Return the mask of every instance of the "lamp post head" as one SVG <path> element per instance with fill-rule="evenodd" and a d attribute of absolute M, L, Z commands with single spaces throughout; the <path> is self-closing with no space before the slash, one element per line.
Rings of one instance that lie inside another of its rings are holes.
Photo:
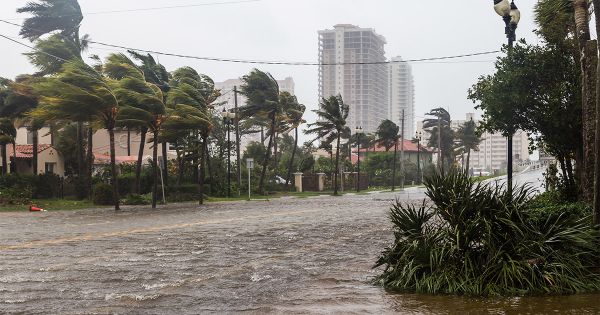
<path fill-rule="evenodd" d="M 364 133 L 363 128 L 359 126 L 360 127 L 356 127 L 355 132 L 355 134 L 360 135 Z"/>
<path fill-rule="evenodd" d="M 502 17 L 509 16 L 511 11 L 511 5 L 508 0 L 493 0 L 494 4 L 494 9 L 496 13 Z"/>
<path fill-rule="evenodd" d="M 516 27 L 518 24 L 520 20 L 520 11 L 514 3 L 514 1 L 512 1 L 510 7 L 510 12 L 509 14 L 511 18 L 510 23 Z"/>

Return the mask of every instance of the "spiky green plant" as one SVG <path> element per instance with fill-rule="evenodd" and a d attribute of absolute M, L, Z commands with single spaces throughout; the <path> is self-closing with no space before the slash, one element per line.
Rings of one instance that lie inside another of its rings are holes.
<path fill-rule="evenodd" d="M 390 218 L 394 226 L 395 242 L 383 251 L 375 267 L 384 266 L 384 272 L 376 279 L 376 283 L 387 288 L 409 292 L 441 294 L 490 295 L 566 294 L 600 290 L 600 277 L 594 267 L 600 257 L 598 232 L 592 227 L 590 217 L 580 217 L 559 212 L 549 213 L 542 219 L 532 213 L 530 207 L 531 190 L 526 187 L 515 188 L 510 195 L 503 187 L 473 182 L 465 173 L 453 171 L 446 175 L 437 174 L 426 181 L 427 195 L 432 201 L 431 207 L 424 203 L 420 206 L 406 205 L 396 202 L 391 209 Z"/>

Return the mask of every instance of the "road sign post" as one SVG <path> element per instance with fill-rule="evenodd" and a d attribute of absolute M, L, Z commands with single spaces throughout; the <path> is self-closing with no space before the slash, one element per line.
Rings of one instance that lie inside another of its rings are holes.
<path fill-rule="evenodd" d="M 254 159 L 252 158 L 247 158 L 246 160 L 247 164 L 248 176 L 248 201 L 250 201 L 251 197 L 251 171 L 254 167 Z"/>

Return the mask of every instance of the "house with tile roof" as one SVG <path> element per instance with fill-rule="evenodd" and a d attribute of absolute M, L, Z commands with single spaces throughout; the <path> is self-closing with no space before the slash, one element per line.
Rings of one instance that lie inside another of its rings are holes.
<path fill-rule="evenodd" d="M 14 146 L 11 144 L 7 146 L 7 161 L 9 172 L 13 173 L 28 174 L 33 174 L 33 145 L 18 145 Z M 46 144 L 40 144 L 38 147 L 38 154 L 37 169 L 39 174 L 51 173 L 60 176 L 64 176 L 65 174 L 64 158 L 61 153 L 56 150 L 52 145 Z M 0 155 L 0 162 L 2 158 Z"/>

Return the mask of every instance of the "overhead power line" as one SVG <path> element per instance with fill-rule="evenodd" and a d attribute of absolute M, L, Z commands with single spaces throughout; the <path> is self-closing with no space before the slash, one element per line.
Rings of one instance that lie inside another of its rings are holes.
<path fill-rule="evenodd" d="M 93 12 L 83 12 L 82 15 L 99 15 L 117 13 L 141 12 L 146 11 L 151 11 L 173 9 L 188 8 L 210 6 L 224 5 L 239 4 L 256 2 L 260 2 L 263 0 L 241 0 L 237 1 L 232 1 L 214 2 L 194 4 L 167 6 L 158 7 L 126 9 L 116 10 L 99 11 Z M 26 18 L 11 18 L 5 20 L 22 20 Z M 74 16 L 76 15 L 59 15 L 58 17 L 67 17 Z"/>

